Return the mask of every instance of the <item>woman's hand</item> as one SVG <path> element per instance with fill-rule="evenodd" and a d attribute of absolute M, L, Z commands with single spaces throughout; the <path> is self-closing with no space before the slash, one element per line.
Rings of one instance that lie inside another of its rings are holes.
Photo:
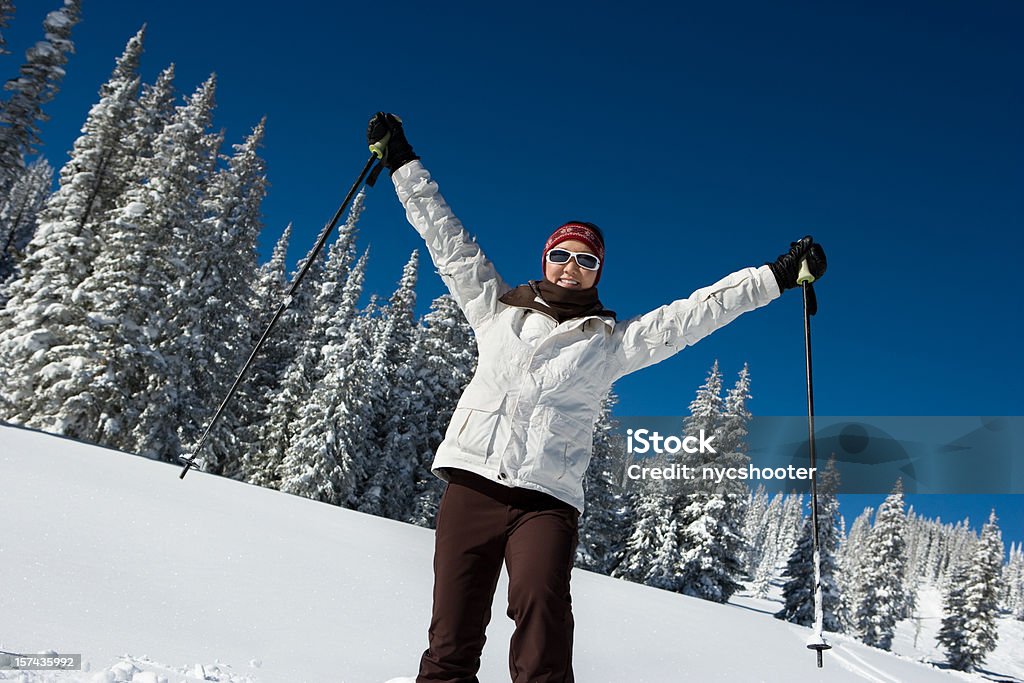
<path fill-rule="evenodd" d="M 780 291 L 784 291 L 796 287 L 801 261 L 807 259 L 809 270 L 815 279 L 822 278 L 827 268 L 827 262 L 825 253 L 821 245 L 814 242 L 812 237 L 808 235 L 796 242 L 791 243 L 791 248 L 787 253 L 783 254 L 773 263 L 768 263 L 777 281 Z"/>
<path fill-rule="evenodd" d="M 371 148 L 381 142 L 384 150 L 379 155 L 391 173 L 410 161 L 419 158 L 414 152 L 405 135 L 401 119 L 392 113 L 377 112 L 370 120 L 367 127 L 367 141 Z"/>

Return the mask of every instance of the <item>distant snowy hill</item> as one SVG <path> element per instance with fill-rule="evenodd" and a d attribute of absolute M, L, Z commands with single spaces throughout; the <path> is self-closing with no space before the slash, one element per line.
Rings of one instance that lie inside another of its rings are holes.
<path fill-rule="evenodd" d="M 180 480 L 178 467 L 30 431 L 0 425 L 0 524 L 0 651 L 81 653 L 88 670 L 71 673 L 0 671 L 0 681 L 220 681 L 272 683 L 382 683 L 394 677 L 413 676 L 426 641 L 432 582 L 432 531 L 196 472 Z M 767 601 L 720 605 L 577 570 L 573 575 L 577 679 L 583 683 L 808 681 L 898 683 L 985 679 L 960 674 L 873 649 L 842 636 L 828 636 L 834 646 L 820 671 L 805 644 L 810 631 L 772 618 Z M 486 683 L 508 681 L 507 645 L 513 626 L 505 616 L 505 577 L 498 588 L 480 678 Z M 1001 664 L 1019 653 L 1000 644 Z"/>

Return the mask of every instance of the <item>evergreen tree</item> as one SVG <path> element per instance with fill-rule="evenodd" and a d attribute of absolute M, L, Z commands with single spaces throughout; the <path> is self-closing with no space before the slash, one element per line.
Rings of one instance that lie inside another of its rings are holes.
<path fill-rule="evenodd" d="M 1007 588 L 1005 603 L 1007 612 L 1015 619 L 1024 621 L 1024 546 L 1017 545 L 1010 551 L 1010 559 L 1004 571 L 1004 582 Z"/>
<path fill-rule="evenodd" d="M 367 449 L 372 455 L 370 479 L 361 488 L 358 510 L 395 519 L 404 519 L 412 512 L 413 480 L 421 449 L 427 440 L 423 435 L 428 428 L 424 423 L 424 412 L 432 397 L 425 396 L 418 375 L 426 359 L 414 342 L 415 326 L 413 315 L 415 304 L 415 285 L 418 274 L 418 252 L 414 251 L 403 270 L 402 277 L 384 312 L 369 369 L 371 393 L 383 399 L 375 407 L 376 449 Z"/>
<path fill-rule="evenodd" d="M 841 541 L 841 520 L 837 495 L 839 476 L 833 456 L 817 482 L 818 500 L 818 541 L 823 623 L 823 630 L 841 633 L 845 620 L 839 586 L 837 582 L 837 554 Z M 806 626 L 812 626 L 815 622 L 815 587 L 814 546 L 812 516 L 805 517 L 797 547 L 790 557 L 784 575 L 790 578 L 783 587 L 784 607 L 774 617 Z M 809 497 L 808 507 L 814 502 Z"/>
<path fill-rule="evenodd" d="M 696 557 L 700 552 L 708 552 L 706 559 L 712 573 L 716 568 L 712 535 L 718 531 L 716 515 L 721 509 L 699 482 L 648 483 L 644 481 L 635 492 L 635 513 L 623 560 L 613 571 L 613 576 L 677 592 L 689 591 L 706 598 L 697 592 L 701 587 L 700 563 L 706 561 Z M 697 436 L 702 428 L 709 434 L 717 435 L 722 414 L 721 375 L 716 361 L 690 405 L 690 415 L 683 423 L 684 434 Z M 689 458 L 681 458 L 687 466 L 695 467 L 698 474 L 703 461 L 699 455 Z M 649 460 L 656 466 L 668 465 L 667 459 L 655 457 Z M 692 562 L 688 566 L 684 556 L 687 552 Z"/>
<path fill-rule="evenodd" d="M 770 520 L 768 516 L 769 506 L 769 498 L 764 484 L 759 484 L 756 490 L 750 493 L 744 519 L 743 534 L 746 544 L 746 551 L 743 556 L 743 564 L 747 577 L 753 580 L 759 563 L 765 552 Z"/>
<path fill-rule="evenodd" d="M 444 481 L 432 473 L 430 469 L 434 455 L 461 395 L 476 370 L 477 349 L 473 331 L 454 299 L 447 293 L 434 300 L 422 321 L 422 329 L 419 336 L 424 362 L 422 381 L 429 383 L 427 390 L 434 403 L 427 410 L 430 429 L 427 442 L 420 451 L 413 484 L 413 509 L 408 521 L 418 525 L 433 528 L 440 497 L 444 488 Z"/>
<path fill-rule="evenodd" d="M 39 212 L 50 193 L 53 174 L 53 169 L 44 158 L 40 157 L 29 166 L 18 178 L 7 197 L 0 199 L 0 286 L 15 276 L 17 265 L 23 257 L 24 250 L 34 234 L 37 224 Z M 6 298 L 0 293 L 0 303 Z"/>
<path fill-rule="evenodd" d="M 376 297 L 371 297 L 370 303 L 349 325 L 340 344 L 331 351 L 327 374 L 323 379 L 317 403 L 322 411 L 322 438 L 315 453 L 297 454 L 280 468 L 281 490 L 329 501 L 352 508 L 358 507 L 357 487 L 371 475 L 369 465 L 373 454 L 377 409 L 381 400 L 372 381 L 370 369 L 377 323 L 373 316 L 377 313 Z M 353 274 L 361 273 L 369 256 L 365 252 Z"/>
<path fill-rule="evenodd" d="M 135 70 L 141 48 L 141 33 L 130 40 L 110 79 L 100 89 L 100 101 L 92 108 L 65 166 L 61 169 L 59 189 L 48 198 L 38 218 L 39 226 L 26 248 L 19 275 L 7 288 L 8 303 L 0 313 L 0 396 L 0 414 L 10 421 L 60 433 L 70 421 L 68 436 L 91 439 L 96 421 L 87 417 L 84 423 L 76 424 L 78 410 L 97 411 L 97 405 L 64 408 L 75 400 L 65 387 L 77 375 L 90 372 L 82 355 L 72 350 L 76 341 L 96 323 L 78 288 L 92 270 L 100 249 L 99 223 L 127 181 L 119 175 L 131 156 L 122 146 L 138 82 Z"/>
<path fill-rule="evenodd" d="M 252 297 L 252 279 L 257 270 L 256 241 L 261 228 L 260 209 L 266 186 L 265 165 L 257 152 L 264 135 L 265 121 L 261 121 L 243 143 L 235 146 L 235 152 L 226 167 L 216 172 L 204 194 L 201 207 L 204 218 L 190 229 L 181 229 L 178 281 L 180 285 L 169 298 L 168 307 L 172 312 L 168 324 L 171 330 L 182 330 L 165 341 L 163 353 L 185 359 L 185 373 L 179 393 L 182 412 L 190 413 L 191 424 L 182 417 L 179 421 L 189 442 L 196 441 L 249 353 L 248 306 Z M 202 454 L 208 463 L 207 470 L 222 474 L 227 461 L 237 458 L 239 445 L 235 437 L 239 430 L 237 403 L 228 405 Z"/>
<path fill-rule="evenodd" d="M 632 527 L 626 543 L 624 557 L 612 572 L 612 576 L 669 590 L 677 591 L 681 588 L 678 567 L 678 541 L 679 533 L 672 497 L 655 487 L 644 486 L 637 491 Z"/>
<path fill-rule="evenodd" d="M 44 40 L 38 42 L 26 52 L 26 61 L 20 70 L 20 76 L 7 81 L 4 88 L 13 94 L 0 105 L 0 196 L 6 196 L 24 168 L 24 158 L 34 153 L 39 142 L 39 122 L 48 119 L 42 108 L 52 100 L 65 73 L 63 68 L 74 48 L 71 38 L 72 29 L 80 17 L 80 0 L 64 0 L 64 7 L 49 13 L 44 20 Z"/>
<path fill-rule="evenodd" d="M 950 539 L 948 544 L 946 566 L 948 571 L 952 571 L 956 567 L 970 562 L 977 548 L 978 540 L 975 534 L 971 531 L 969 518 L 965 518 L 956 524 L 950 532 Z"/>
<path fill-rule="evenodd" d="M 584 478 L 586 508 L 579 521 L 579 542 L 577 547 L 575 565 L 580 568 L 608 575 L 622 562 L 625 546 L 621 531 L 626 525 L 629 502 L 621 483 L 625 445 L 613 435 L 614 424 L 610 413 L 617 399 L 612 391 L 602 401 L 601 411 L 595 425 L 593 455 Z"/>
<path fill-rule="evenodd" d="M 861 599 L 854 617 L 858 631 L 866 644 L 888 650 L 891 644 L 896 622 L 900 615 L 906 598 L 904 592 L 906 516 L 903 509 L 904 503 L 902 481 L 898 479 L 894 490 L 885 500 L 879 509 L 874 526 L 868 539 L 864 583 L 860 591 Z"/>
<path fill-rule="evenodd" d="M 277 488 L 281 486 L 282 465 L 287 450 L 297 430 L 300 408 L 308 403 L 315 376 L 320 372 L 318 349 L 309 348 L 310 344 L 324 341 L 322 337 L 314 341 L 308 332 L 316 312 L 316 295 L 324 270 L 324 259 L 322 254 L 314 260 L 303 281 L 274 331 L 289 356 L 280 380 L 269 392 L 269 400 L 264 404 L 265 418 L 259 421 L 259 470 L 253 483 Z M 289 281 L 293 282 L 306 263 L 313 255 L 311 250 L 297 266 Z"/>
<path fill-rule="evenodd" d="M 175 316 L 173 293 L 183 286 L 182 273 L 191 268 L 180 259 L 190 228 L 200 222 L 199 193 L 211 168 L 210 138 L 206 132 L 211 120 L 215 82 L 213 76 L 199 88 L 186 105 L 178 108 L 172 121 L 157 138 L 154 158 L 138 158 L 134 174 L 147 180 L 126 190 L 100 230 L 106 237 L 104 248 L 95 259 L 93 271 L 76 292 L 91 310 L 91 325 L 77 338 L 73 352 L 83 359 L 84 371 L 72 376 L 61 390 L 65 397 L 72 396 L 77 429 L 82 437 L 115 448 L 172 461 L 180 452 L 180 405 L 186 385 L 186 359 L 169 353 L 170 340 L 186 331 L 170 325 Z"/>
<path fill-rule="evenodd" d="M 689 405 L 689 416 L 684 420 L 683 433 L 687 435 L 698 436 L 701 431 L 714 436 L 719 443 L 724 439 L 723 418 L 725 407 L 721 394 L 722 388 L 722 375 L 716 359 L 708 374 L 705 383 L 699 387 L 694 398 Z M 715 490 L 713 482 L 703 480 L 700 476 L 702 466 L 712 464 L 716 459 L 716 454 L 692 454 L 688 463 L 695 468 L 698 476 L 696 490 L 708 492 Z"/>
<path fill-rule="evenodd" d="M 843 606 L 843 613 L 847 621 L 844 625 L 846 631 L 856 631 L 856 626 L 852 616 L 863 598 L 862 589 L 867 582 L 866 575 L 869 555 L 868 542 L 871 531 L 871 519 L 875 511 L 873 507 L 866 507 L 854 521 L 850 528 L 850 532 L 841 546 L 839 554 L 839 576 Z"/>
<path fill-rule="evenodd" d="M 235 421 L 239 424 L 240 462 L 225 463 L 224 474 L 259 486 L 272 487 L 276 477 L 275 470 L 277 463 L 267 458 L 262 438 L 267 431 L 268 409 L 294 351 L 284 330 L 292 315 L 287 309 L 274 332 L 266 338 L 257 357 L 253 361 L 247 379 L 239 388 L 234 409 Z M 273 249 L 271 259 L 258 269 L 249 304 L 248 346 L 250 354 L 269 324 L 287 291 L 286 270 L 286 256 L 293 225 L 288 224 Z"/>
<path fill-rule="evenodd" d="M 342 503 L 345 473 L 334 459 L 330 443 L 329 408 L 334 398 L 328 394 L 324 380 L 341 357 L 347 334 L 357 315 L 356 304 L 362 292 L 366 260 L 366 255 L 353 270 L 351 265 L 355 255 L 356 227 L 361 214 L 365 195 L 361 191 L 355 198 L 346 221 L 328 252 L 328 257 L 312 288 L 309 317 L 297 331 L 303 337 L 295 343 L 299 350 L 289 367 L 283 384 L 284 392 L 277 392 L 277 400 L 273 403 L 275 414 L 270 423 L 281 435 L 280 457 L 275 468 L 275 477 L 281 480 L 280 490 L 335 504 Z M 295 415 L 282 423 L 282 416 Z"/>
<path fill-rule="evenodd" d="M 130 125 L 124 140 L 124 145 L 130 157 L 135 160 L 134 166 L 125 172 L 125 181 L 132 184 L 146 181 L 146 165 L 138 162 L 143 159 L 151 159 L 158 151 L 155 147 L 158 138 L 175 117 L 177 95 L 174 85 L 175 67 L 172 63 L 160 73 L 153 84 L 143 84 L 142 93 L 134 107 Z"/>
<path fill-rule="evenodd" d="M 999 611 L 998 598 L 1004 550 L 994 509 L 982 530 L 980 542 L 970 563 L 962 566 L 954 576 L 944 607 L 946 613 L 937 641 L 945 646 L 949 663 L 953 668 L 964 671 L 971 671 L 978 667 L 995 648 L 998 636 L 996 620 Z"/>
<path fill-rule="evenodd" d="M 12 0 L 0 0 L 0 29 L 7 29 L 11 17 L 14 13 L 14 6 Z M 10 54 L 6 49 L 6 42 L 1 32 L 0 35 L 0 54 Z"/>
<path fill-rule="evenodd" d="M 966 600 L 965 595 L 970 568 L 970 564 L 964 563 L 955 567 L 952 571 L 943 603 L 943 609 L 944 615 L 939 633 L 936 638 L 937 642 L 946 647 L 948 660 L 953 667 L 966 671 L 966 662 L 961 660 L 961 652 L 967 649 L 967 636 L 964 628 Z"/>
<path fill-rule="evenodd" d="M 751 592 L 757 597 L 763 598 L 768 596 L 771 581 L 775 575 L 777 564 L 781 561 L 783 528 L 786 524 L 784 510 L 785 498 L 784 494 L 776 494 L 767 505 L 763 518 L 758 519 L 759 524 L 763 525 L 760 530 L 761 539 L 756 557 L 756 563 L 752 561 L 750 569 L 752 580 L 750 586 Z"/>
<path fill-rule="evenodd" d="M 702 432 L 715 435 L 719 444 L 726 444 L 719 457 L 714 454 L 694 454 L 690 460 L 698 475 L 695 490 L 688 498 L 678 520 L 678 565 L 680 569 L 680 590 L 687 594 L 723 603 L 741 586 L 737 580 L 744 573 L 739 558 L 744 549 L 742 536 L 743 502 L 748 493 L 732 486 L 717 487 L 713 481 L 703 480 L 700 476 L 703 466 L 721 463 L 745 463 L 746 457 L 740 449 L 750 415 L 744 404 L 749 395 L 749 373 L 745 367 L 736 388 L 729 394 L 729 402 L 724 404 L 720 395 L 722 378 L 716 361 L 707 379 L 690 405 L 690 415 L 684 423 L 684 434 L 696 436 Z"/>
<path fill-rule="evenodd" d="M 79 239 L 72 244 L 79 259 L 89 262 L 96 256 L 98 246 L 94 226 L 115 204 L 127 187 L 137 179 L 132 177 L 131 171 L 139 156 L 126 142 L 134 133 L 133 121 L 137 115 L 137 98 L 140 80 L 138 72 L 145 31 L 144 26 L 127 43 L 110 77 L 100 88 L 98 101 L 89 112 L 80 137 L 76 139 L 68 161 L 61 169 L 59 188 L 47 205 L 43 218 L 45 231 L 69 230 Z M 83 274 L 75 279 L 76 284 L 84 278 Z"/>
<path fill-rule="evenodd" d="M 736 580 L 743 573 L 736 554 L 729 554 L 729 546 L 738 544 L 738 532 L 723 521 L 729 517 L 727 500 L 721 495 L 709 495 L 698 505 L 692 502 L 683 512 L 682 519 L 694 519 L 681 531 L 686 548 L 682 558 L 685 581 L 681 592 L 705 599 L 725 603 L 734 592 L 742 587 Z"/>

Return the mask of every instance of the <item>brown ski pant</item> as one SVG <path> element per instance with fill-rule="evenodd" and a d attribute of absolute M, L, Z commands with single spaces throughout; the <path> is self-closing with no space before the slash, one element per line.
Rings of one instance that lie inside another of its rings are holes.
<path fill-rule="evenodd" d="M 429 647 L 422 655 L 417 683 L 476 683 L 493 598 L 503 559 L 509 576 L 508 615 L 517 624 L 510 643 L 509 662 L 512 683 L 573 683 L 572 658 L 573 626 L 570 592 L 570 575 L 578 539 L 578 512 L 574 507 L 539 491 L 507 487 L 466 471 L 451 469 L 449 483 L 441 499 L 436 522 L 434 569 L 433 611 L 428 635 Z"/>

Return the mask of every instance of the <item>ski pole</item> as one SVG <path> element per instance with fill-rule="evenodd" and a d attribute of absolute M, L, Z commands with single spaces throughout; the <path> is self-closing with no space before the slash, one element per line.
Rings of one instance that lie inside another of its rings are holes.
<path fill-rule="evenodd" d="M 308 271 L 364 179 L 370 171 L 375 160 L 381 157 L 387 138 L 378 143 L 380 148 L 371 148 L 372 153 L 337 211 L 329 223 L 325 225 L 313 250 L 298 273 L 274 315 L 239 372 L 190 457 L 179 456 L 179 459 L 185 465 L 179 477 L 182 480 L 192 467 L 198 467 L 195 462 L 205 443 L 252 363 L 262 345 L 281 316 L 291 303 L 302 280 Z M 369 184 L 372 186 L 382 166 L 379 165 L 370 176 Z"/>
<path fill-rule="evenodd" d="M 810 270 L 805 258 L 801 264 L 796 282 L 802 286 L 803 294 L 805 353 L 808 406 L 809 455 L 811 471 L 816 474 L 812 369 L 811 356 L 810 319 L 817 311 L 817 303 L 812 284 L 815 279 Z M 815 588 L 814 593 L 815 618 L 814 633 L 807 643 L 807 648 L 816 651 L 818 669 L 823 667 L 822 652 L 832 648 L 823 638 L 823 610 L 818 529 L 816 476 L 811 476 L 811 516 Z"/>

